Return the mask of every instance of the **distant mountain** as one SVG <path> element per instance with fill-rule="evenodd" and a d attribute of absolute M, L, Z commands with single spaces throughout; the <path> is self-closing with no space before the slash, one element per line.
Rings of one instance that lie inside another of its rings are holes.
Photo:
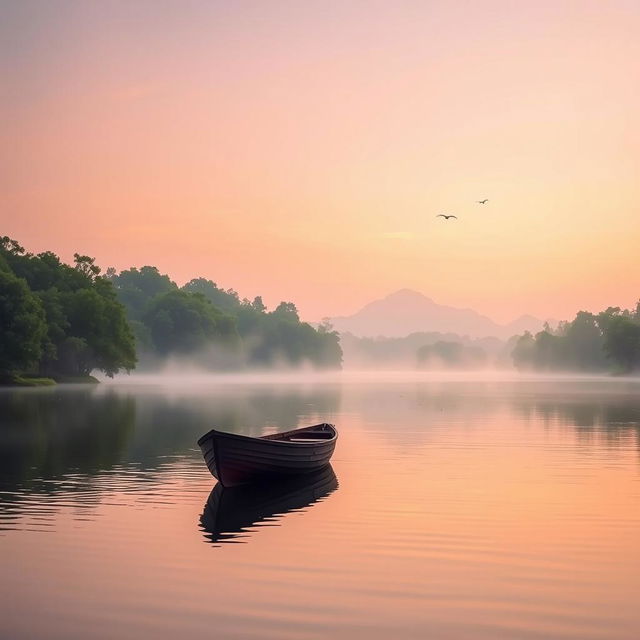
<path fill-rule="evenodd" d="M 543 322 L 532 316 L 523 316 L 506 325 L 501 325 L 471 309 L 462 309 L 438 304 L 431 299 L 416 291 L 403 289 L 366 305 L 352 316 L 331 318 L 331 322 L 336 330 L 342 333 L 348 332 L 356 336 L 365 337 L 385 336 L 390 337 L 403 337 L 416 332 L 437 332 L 474 337 L 494 336 L 505 340 L 515 334 L 520 334 L 527 330 L 535 332 L 542 328 Z"/>

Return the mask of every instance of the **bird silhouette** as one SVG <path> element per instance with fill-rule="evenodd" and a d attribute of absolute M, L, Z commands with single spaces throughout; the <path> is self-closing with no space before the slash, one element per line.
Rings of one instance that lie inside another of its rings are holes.
<path fill-rule="evenodd" d="M 439 214 L 435 217 L 442 217 L 446 219 L 447 220 L 451 218 L 457 219 L 457 216 L 453 215 L 441 214 Z"/>
<path fill-rule="evenodd" d="M 480 204 L 486 204 L 488 201 L 488 199 L 482 199 L 484 200 L 476 201 L 476 202 Z"/>

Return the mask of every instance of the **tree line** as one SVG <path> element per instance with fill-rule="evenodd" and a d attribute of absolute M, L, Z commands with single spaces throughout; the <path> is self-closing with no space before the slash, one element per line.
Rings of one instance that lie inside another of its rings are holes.
<path fill-rule="evenodd" d="M 252 301 L 241 299 L 235 291 L 218 288 L 212 281 L 198 277 L 181 288 L 154 267 L 133 268 L 118 273 L 112 268 L 103 274 L 92 257 L 75 253 L 73 265 L 64 264 L 54 252 L 28 253 L 16 240 L 0 236 L 0 382 L 13 382 L 40 377 L 61 381 L 87 378 L 96 369 L 111 377 L 121 371 L 130 371 L 139 363 L 152 367 L 169 357 L 188 358 L 211 370 L 226 370 L 252 366 L 298 365 L 307 362 L 316 367 L 341 367 L 342 355 L 338 334 L 325 324 L 316 329 L 300 320 L 294 303 L 283 302 L 269 313 L 259 296 Z"/>
<path fill-rule="evenodd" d="M 601 372 L 610 371 L 623 374 L 632 372 L 640 369 L 640 300 L 634 309 L 622 309 L 618 307 L 611 307 L 597 314 L 583 311 L 578 312 L 574 320 L 570 322 L 561 322 L 555 330 L 546 324 L 544 330 L 534 335 L 528 332 L 518 338 L 511 353 L 514 364 L 518 369 L 548 371 L 576 370 L 586 372 Z"/>
<path fill-rule="evenodd" d="M 416 353 L 417 365 L 419 369 L 476 369 L 485 367 L 489 364 L 488 354 L 482 347 L 474 345 L 468 345 L 455 341 L 438 341 L 433 344 L 421 346 Z"/>
<path fill-rule="evenodd" d="M 188 360 L 204 367 L 227 370 L 248 367 L 270 368 L 280 366 L 297 366 L 307 363 L 316 368 L 340 368 L 342 361 L 342 352 L 338 334 L 326 322 L 316 328 L 300 320 L 296 306 L 290 302 L 282 302 L 272 311 L 268 311 L 260 295 L 251 300 L 240 297 L 235 290 L 220 288 L 214 281 L 196 277 L 181 287 L 152 265 L 120 271 L 108 269 L 106 276 L 126 310 L 130 325 L 135 336 L 142 367 L 154 367 L 160 361 L 169 357 Z"/>
<path fill-rule="evenodd" d="M 340 342 L 344 355 L 345 362 L 351 367 L 379 368 L 440 369 L 474 369 L 492 366 L 511 367 L 510 355 L 512 344 L 495 337 L 473 338 L 452 333 L 430 332 L 416 332 L 403 337 L 358 337 L 348 333 L 342 333 Z"/>

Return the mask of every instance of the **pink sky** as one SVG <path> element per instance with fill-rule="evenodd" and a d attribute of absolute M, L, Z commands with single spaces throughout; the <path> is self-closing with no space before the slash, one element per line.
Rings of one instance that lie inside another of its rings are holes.
<path fill-rule="evenodd" d="M 201 275 L 250 298 L 261 293 L 269 305 L 294 300 L 306 320 L 351 313 L 370 300 L 408 286 L 442 303 L 473 308 L 502 322 L 524 313 L 564 318 L 581 308 L 596 310 L 612 305 L 631 306 L 640 295 L 638 248 L 640 241 L 640 6 L 636 1 L 592 2 L 572 2 L 117 2 L 5 3 L 0 10 L 0 64 L 7 79 L 1 86 L 0 233 L 11 235 L 32 251 L 51 250 L 70 260 L 75 250 L 95 256 L 103 268 L 155 265 L 181 283 Z M 457 222 L 434 218 L 439 212 L 456 213 Z M 484 207 L 473 202 L 486 196 L 491 201 Z"/>

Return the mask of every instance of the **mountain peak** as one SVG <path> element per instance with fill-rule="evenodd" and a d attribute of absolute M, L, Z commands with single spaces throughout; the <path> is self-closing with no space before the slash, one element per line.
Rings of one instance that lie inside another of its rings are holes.
<path fill-rule="evenodd" d="M 386 301 L 406 301 L 406 300 L 427 302 L 433 304 L 433 300 L 421 293 L 411 289 L 403 288 L 387 295 L 383 300 Z"/>

